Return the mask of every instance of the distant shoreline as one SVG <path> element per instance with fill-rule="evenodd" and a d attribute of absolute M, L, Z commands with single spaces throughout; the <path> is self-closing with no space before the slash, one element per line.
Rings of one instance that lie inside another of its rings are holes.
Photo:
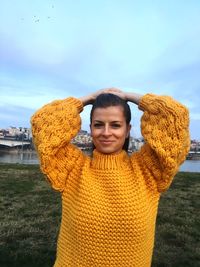
<path fill-rule="evenodd" d="M 0 153 L 3 152 L 1 153 L 16 154 L 30 154 L 37 155 L 37 153 L 35 149 L 31 148 L 23 148 L 25 149 L 19 148 L 15 148 L 17 147 L 13 148 L 12 147 L 10 148 L 1 147 L 0 145 Z M 196 153 L 190 154 L 190 151 L 186 158 L 186 160 L 191 160 L 200 161 L 200 153 Z M 90 153 L 92 151 L 91 148 L 92 147 L 88 148 L 79 147 L 79 150 L 80 148 L 83 152 L 87 152 Z M 132 152 L 130 151 L 129 153 L 134 153 L 134 151 Z"/>

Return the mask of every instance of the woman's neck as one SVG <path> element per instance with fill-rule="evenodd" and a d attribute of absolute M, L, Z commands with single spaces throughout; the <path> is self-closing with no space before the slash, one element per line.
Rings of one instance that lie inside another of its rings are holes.
<path fill-rule="evenodd" d="M 95 149 L 93 152 L 92 158 L 92 162 L 91 163 L 93 168 L 100 169 L 105 169 L 109 170 L 120 169 L 124 167 L 127 163 L 129 161 L 129 157 L 126 151 L 122 150 L 120 152 L 109 154 L 104 154 L 100 152 Z"/>

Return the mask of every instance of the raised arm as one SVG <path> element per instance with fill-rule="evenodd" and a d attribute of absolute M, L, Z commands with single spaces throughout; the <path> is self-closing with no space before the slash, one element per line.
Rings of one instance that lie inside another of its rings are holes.
<path fill-rule="evenodd" d="M 189 113 L 186 107 L 168 96 L 159 96 L 151 94 L 146 94 L 139 100 L 139 107 L 144 113 L 141 120 L 141 131 L 146 143 L 142 148 L 135 156 L 139 159 L 139 163 L 146 174 L 148 173 L 147 177 L 153 176 L 157 184 L 158 191 L 161 192 L 166 190 L 169 186 L 180 165 L 185 159 L 190 147 L 189 128 Z"/>
<path fill-rule="evenodd" d="M 71 97 L 63 100 L 58 100 L 46 105 L 40 109 L 33 115 L 31 119 L 33 138 L 40 159 L 41 169 L 51 183 L 53 188 L 59 191 L 63 191 L 65 187 L 68 175 L 73 171 L 75 172 L 80 170 L 83 163 L 83 154 L 80 150 L 70 143 L 71 139 L 80 131 L 81 122 L 79 113 L 83 110 L 83 103 L 77 99 Z"/>

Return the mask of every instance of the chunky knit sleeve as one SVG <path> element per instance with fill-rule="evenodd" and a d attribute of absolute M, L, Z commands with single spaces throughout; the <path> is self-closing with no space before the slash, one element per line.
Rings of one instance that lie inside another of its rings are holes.
<path fill-rule="evenodd" d="M 70 172 L 75 169 L 80 170 L 83 163 L 83 153 L 76 147 L 70 143 L 71 139 L 75 136 L 80 129 L 81 121 L 79 113 L 83 110 L 82 102 L 79 100 L 71 97 L 63 100 L 58 100 L 46 105 L 37 111 L 31 118 L 33 140 L 39 156 L 42 172 L 46 175 L 51 184 L 54 189 L 62 192 L 65 187 L 66 180 Z"/>
<path fill-rule="evenodd" d="M 139 106 L 139 108 L 144 111 L 141 121 L 141 131 L 145 141 L 145 143 L 138 154 L 141 167 L 144 171 L 146 179 L 154 178 L 159 192 L 165 191 L 171 183 L 174 176 L 177 172 L 180 165 L 185 159 L 190 147 L 189 128 L 189 114 L 187 108 L 178 102 L 167 96 L 158 96 L 151 94 L 147 94 L 142 97 Z"/>

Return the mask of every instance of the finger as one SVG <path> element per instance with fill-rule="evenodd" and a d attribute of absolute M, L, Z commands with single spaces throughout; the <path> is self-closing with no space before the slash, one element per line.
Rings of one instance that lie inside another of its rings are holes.
<path fill-rule="evenodd" d="M 116 88 L 107 88 L 103 90 L 105 93 L 116 93 L 114 92 L 118 93 L 122 93 L 122 91 L 120 89 Z"/>

